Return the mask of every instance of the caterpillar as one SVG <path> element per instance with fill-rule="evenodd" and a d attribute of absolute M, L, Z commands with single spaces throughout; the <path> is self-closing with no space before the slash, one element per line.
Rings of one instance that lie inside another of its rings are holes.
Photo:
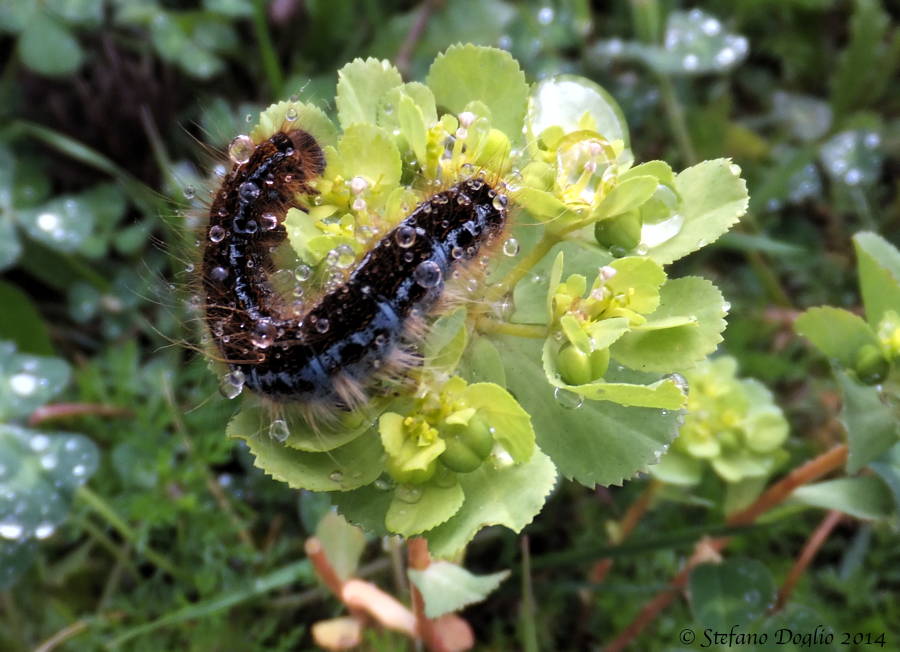
<path fill-rule="evenodd" d="M 274 402 L 353 409 L 366 402 L 366 390 L 380 379 L 414 363 L 415 354 L 407 350 L 405 341 L 420 328 L 420 320 L 443 299 L 446 280 L 503 231 L 508 218 L 507 197 L 481 176 L 472 176 L 428 197 L 372 246 L 341 285 L 329 289 L 298 315 L 296 307 L 274 290 L 268 277 L 275 271 L 271 251 L 287 238 L 284 220 L 289 207 L 308 210 L 305 201 L 316 194 L 311 182 L 325 170 L 324 152 L 311 134 L 292 125 L 256 145 L 244 160 L 236 160 L 214 195 L 209 214 L 202 263 L 202 282 L 206 308 L 205 319 L 211 338 L 233 375 L 256 395 Z"/>

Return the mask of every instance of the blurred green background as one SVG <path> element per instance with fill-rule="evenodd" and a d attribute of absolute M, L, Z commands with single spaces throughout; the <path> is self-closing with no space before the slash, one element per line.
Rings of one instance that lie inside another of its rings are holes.
<path fill-rule="evenodd" d="M 732 156 L 749 181 L 751 209 L 738 229 L 677 266 L 676 275 L 699 272 L 715 280 L 733 306 L 723 348 L 772 390 L 791 422 L 791 466 L 841 440 L 836 387 L 826 362 L 790 330 L 797 311 L 820 304 L 859 308 L 851 236 L 863 228 L 900 242 L 900 37 L 898 4 L 879 0 L 714 0 L 694 3 L 648 0 L 626 2 L 459 0 L 432 1 L 218 0 L 1 0 L 0 5 L 0 432 L 0 649 L 127 650 L 311 650 L 310 624 L 340 613 L 340 606 L 317 587 L 301 546 L 328 507 L 319 496 L 292 491 L 253 468 L 245 450 L 223 437 L 233 406 L 218 395 L 216 378 L 183 342 L 197 342 L 197 321 L 189 293 L 195 237 L 182 214 L 201 205 L 229 139 L 247 130 L 267 103 L 295 94 L 331 110 L 337 69 L 357 55 L 392 59 L 409 79 L 421 79 L 435 54 L 459 41 L 509 49 L 533 80 L 560 73 L 578 73 L 601 83 L 620 103 L 630 125 L 636 160 L 665 159 L 679 169 L 706 158 Z M 617 563 L 603 585 L 591 585 L 588 569 L 607 553 L 608 528 L 644 488 L 639 482 L 591 491 L 564 482 L 529 530 L 532 570 L 524 573 L 518 539 L 508 531 L 487 530 L 471 545 L 466 565 L 477 572 L 516 571 L 487 602 L 463 612 L 475 629 L 479 649 L 520 649 L 536 639 L 544 649 L 593 649 L 614 636 L 677 569 L 698 536 L 722 522 L 703 486 L 676 508 L 650 512 L 627 542 L 613 549 Z M 841 630 L 894 632 L 900 631 L 900 547 L 891 526 L 849 523 L 839 526 L 796 591 L 787 618 Z M 744 531 L 731 546 L 731 554 L 754 557 L 780 579 L 822 515 L 806 512 Z M 678 601 L 639 638 L 640 649 L 681 649 L 676 634 L 694 621 L 688 605 Z M 391 589 L 390 547 L 372 539 L 363 554 L 362 572 Z M 370 649 L 407 649 L 401 636 L 369 633 Z M 523 608 L 529 590 L 537 597 L 533 620 Z"/>

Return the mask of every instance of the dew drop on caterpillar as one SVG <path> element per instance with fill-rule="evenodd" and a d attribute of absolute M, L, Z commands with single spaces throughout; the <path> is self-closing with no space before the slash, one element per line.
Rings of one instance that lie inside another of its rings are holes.
<path fill-rule="evenodd" d="M 316 194 L 310 184 L 325 168 L 323 150 L 310 134 L 292 125 L 254 146 L 251 141 L 236 141 L 232 148 L 233 167 L 212 197 L 201 269 L 206 308 L 205 318 L 212 340 L 229 367 L 238 392 L 241 384 L 269 401 L 353 409 L 365 403 L 370 386 L 414 363 L 415 358 L 405 347 L 405 341 L 421 327 L 421 317 L 441 301 L 447 279 L 502 233 L 508 216 L 506 196 L 480 175 L 465 179 L 423 200 L 365 254 L 342 282 L 329 288 L 298 315 L 295 307 L 273 288 L 270 279 L 276 269 L 270 252 L 287 237 L 284 221 L 288 208 L 308 209 L 298 198 Z"/>

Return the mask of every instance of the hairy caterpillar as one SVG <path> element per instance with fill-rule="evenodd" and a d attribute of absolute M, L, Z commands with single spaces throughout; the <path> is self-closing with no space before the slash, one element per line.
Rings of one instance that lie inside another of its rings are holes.
<path fill-rule="evenodd" d="M 408 367 L 412 359 L 403 342 L 419 328 L 417 321 L 442 298 L 446 279 L 464 262 L 475 258 L 484 245 L 495 240 L 507 224 L 507 198 L 480 175 L 465 179 L 427 198 L 369 249 L 343 283 L 329 290 L 298 314 L 295 308 L 275 291 L 267 278 L 276 270 L 270 252 L 287 237 L 283 220 L 289 207 L 306 208 L 298 199 L 316 193 L 309 183 L 325 169 L 323 150 L 310 134 L 290 124 L 256 146 L 244 161 L 237 160 L 215 194 L 211 205 L 202 265 L 207 323 L 213 342 L 239 382 L 263 398 L 276 402 L 354 408 L 365 402 L 367 388 L 379 379 Z"/>

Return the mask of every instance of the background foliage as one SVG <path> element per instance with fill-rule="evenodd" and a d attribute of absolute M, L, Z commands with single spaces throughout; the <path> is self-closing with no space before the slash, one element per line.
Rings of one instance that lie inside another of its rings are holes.
<path fill-rule="evenodd" d="M 900 49 L 897 8 L 878 0 L 712 0 L 695 4 L 633 0 L 629 3 L 456 1 L 421 3 L 216 0 L 190 3 L 86 0 L 11 1 L 0 4 L 0 341 L 0 498 L 0 648 L 29 650 L 59 634 L 59 649 L 292 649 L 311 647 L 308 626 L 339 611 L 317 586 L 302 546 L 328 508 L 318 496 L 291 491 L 253 469 L 247 449 L 222 436 L 231 411 L 202 360 L 174 342 L 194 339 L 196 315 L 188 292 L 194 236 L 178 222 L 177 211 L 201 200 L 207 174 L 232 136 L 246 130 L 264 105 L 295 93 L 321 103 L 334 96 L 337 69 L 357 55 L 392 58 L 409 79 L 422 79 L 436 53 L 460 40 L 510 49 L 532 80 L 567 71 L 593 78 L 618 100 L 630 125 L 631 147 L 640 160 L 664 159 L 679 170 L 705 158 L 731 157 L 742 167 L 750 189 L 751 211 L 736 231 L 675 265 L 678 277 L 696 274 L 715 280 L 732 307 L 722 349 L 737 360 L 741 375 L 764 382 L 791 425 L 782 469 L 793 468 L 846 438 L 845 425 L 874 447 L 849 461 L 850 477 L 805 487 L 793 502 L 733 538 L 724 566 L 705 566 L 690 578 L 690 601 L 678 601 L 641 635 L 646 649 L 678 648 L 677 633 L 684 627 L 823 623 L 835 630 L 886 632 L 895 646 L 900 620 L 895 598 L 900 562 L 896 537 L 897 457 L 881 454 L 896 433 L 896 421 L 862 421 L 878 404 L 791 329 L 798 312 L 823 304 L 863 313 L 852 235 L 863 229 L 900 242 L 900 90 L 895 83 Z M 473 541 L 465 563 L 474 572 L 514 571 L 487 602 L 464 611 L 486 649 L 579 649 L 608 642 L 675 573 L 699 536 L 720 531 L 724 519 L 720 480 L 710 471 L 689 488 L 665 486 L 655 497 L 668 508 L 650 510 L 625 541 L 619 520 L 654 481 L 647 478 L 593 491 L 563 482 L 529 530 L 530 568 L 525 568 L 516 536 L 491 528 Z M 838 524 L 782 611 L 765 613 L 809 534 L 821 522 L 823 505 L 853 516 Z M 373 540 L 360 547 L 363 573 L 390 587 L 390 553 Z M 735 585 L 750 598 L 732 604 L 715 591 Z M 370 634 L 377 650 L 403 646 L 402 639 Z M 599 584 L 595 564 L 608 556 L 616 563 Z M 12 522 L 28 524 L 28 532 L 2 529 Z M 15 508 L 30 518 L 12 521 Z"/>

